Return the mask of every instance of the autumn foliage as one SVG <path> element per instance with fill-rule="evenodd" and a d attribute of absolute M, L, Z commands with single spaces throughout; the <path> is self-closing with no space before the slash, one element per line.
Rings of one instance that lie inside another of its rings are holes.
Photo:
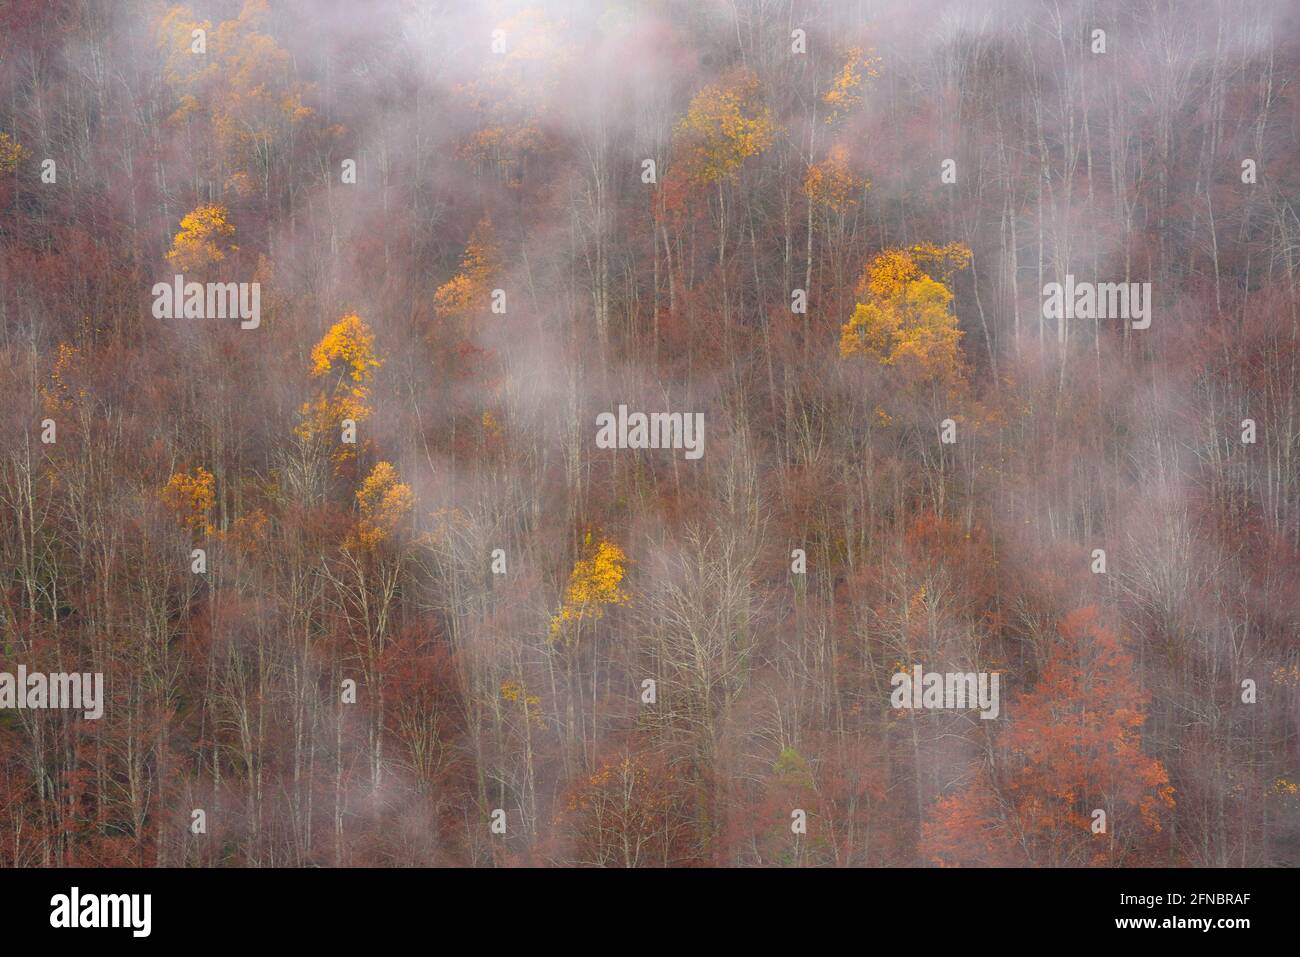
<path fill-rule="evenodd" d="M 906 366 L 908 371 L 927 379 L 953 380 L 961 375 L 963 357 L 960 345 L 962 334 L 951 308 L 953 294 L 945 283 L 932 277 L 927 268 L 939 271 L 946 278 L 969 263 L 970 251 L 958 243 L 941 248 L 926 243 L 906 249 L 888 250 L 877 255 L 868 265 L 858 289 L 867 301 L 858 303 L 841 331 L 840 352 L 843 357 L 862 355 L 884 365 Z"/>
<path fill-rule="evenodd" d="M 348 459 L 354 450 L 336 440 L 345 422 L 361 423 L 372 414 L 368 404 L 370 382 L 375 372 L 384 363 L 376 356 L 374 335 L 365 321 L 354 313 L 337 320 L 311 350 L 309 376 L 317 385 L 317 398 L 303 404 L 300 410 L 301 420 L 294 431 L 302 440 L 310 442 L 322 441 L 334 446 L 336 459 Z"/>
<path fill-rule="evenodd" d="M 167 254 L 167 259 L 178 271 L 191 272 L 207 268 L 223 261 L 228 254 L 238 249 L 231 241 L 235 233 L 235 227 L 228 219 L 228 211 L 222 206 L 210 204 L 197 207 L 181 219 L 179 232 L 174 235 L 171 249 Z"/>
<path fill-rule="evenodd" d="M 578 625 L 585 620 L 597 620 L 603 617 L 606 608 L 627 603 L 630 597 L 621 586 L 626 572 L 626 556 L 619 546 L 607 540 L 601 540 L 595 544 L 589 557 L 579 559 L 572 568 L 559 610 L 550 622 L 550 639 L 576 640 L 574 634 Z"/>
<path fill-rule="evenodd" d="M 747 158 L 758 155 L 771 144 L 776 129 L 770 113 L 757 99 L 758 81 L 754 75 L 742 71 L 724 82 L 706 87 L 692 99 L 685 116 L 674 127 L 675 144 L 688 180 L 700 184 L 715 184 L 733 177 Z"/>
<path fill-rule="evenodd" d="M 1157 844 L 1164 822 L 1176 805 L 1166 768 L 1144 751 L 1142 731 L 1150 696 L 1137 685 L 1133 659 L 1114 632 L 1099 622 L 1097 610 L 1088 607 L 1067 615 L 1032 690 L 1010 705 L 1011 717 L 998 739 L 993 763 L 976 771 L 973 783 L 939 801 L 925 827 L 924 847 L 934 863 L 1051 866 L 1115 865 L 1145 859 Z M 1103 822 L 1106 829 L 1094 832 L 1094 823 Z"/>
<path fill-rule="evenodd" d="M 532 3 L 264 0 L 11 0 L 0 7 L 0 668 L 104 674 L 104 713 L 0 707 L 0 867 L 1283 867 L 1300 865 L 1300 170 L 1300 36 L 1293 4 L 774 2 Z M 997 718 L 963 705 L 896 707 L 891 685 L 914 670 L 1001 678 Z M 1046 288 L 1070 282 L 1151 289 L 1151 322 L 1045 311 Z M 228 286 L 257 283 L 260 322 L 197 314 Z M 205 292 L 164 318 L 152 289 L 182 273 Z M 612 444 L 605 423 L 622 412 L 647 417 Z M 1104 25 L 1110 49 L 1094 54 L 1087 37 Z"/>
<path fill-rule="evenodd" d="M 161 492 L 161 501 L 175 516 L 182 528 L 201 534 L 212 533 L 211 514 L 215 504 L 214 476 L 201 466 L 190 473 L 178 472 L 171 477 Z"/>

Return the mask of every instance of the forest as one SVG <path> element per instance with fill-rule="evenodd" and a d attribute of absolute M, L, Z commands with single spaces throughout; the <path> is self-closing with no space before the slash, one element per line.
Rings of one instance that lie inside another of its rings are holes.
<path fill-rule="evenodd" d="M 1300 865 L 1300 8 L 1281 0 L 0 0 L 0 680 L 0 867 L 1272 867 Z"/>

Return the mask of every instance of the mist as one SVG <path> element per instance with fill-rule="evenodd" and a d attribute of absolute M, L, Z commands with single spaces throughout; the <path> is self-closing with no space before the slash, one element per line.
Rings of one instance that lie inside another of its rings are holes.
<path fill-rule="evenodd" d="M 1300 863 L 1300 366 L 1297 6 L 1273 2 L 775 2 L 413 2 L 11 0 L 0 12 L 0 671 L 103 673 L 99 721 L 64 708 L 0 710 L 0 864 L 8 866 L 1293 866 Z M 992 684 L 995 704 L 891 706 L 891 683 L 916 672 Z M 1104 308 L 1076 311 L 1076 286 Z"/>

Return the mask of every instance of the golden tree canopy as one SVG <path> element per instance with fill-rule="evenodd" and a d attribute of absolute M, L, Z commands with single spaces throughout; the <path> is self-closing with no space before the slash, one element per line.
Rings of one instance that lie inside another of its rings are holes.
<path fill-rule="evenodd" d="M 228 174 L 224 185 L 246 196 L 264 179 L 275 147 L 289 142 L 295 130 L 315 112 L 304 103 L 311 86 L 296 79 L 293 57 L 262 29 L 271 14 L 266 0 L 245 0 L 238 16 L 213 27 L 211 21 L 199 20 L 187 6 L 172 6 L 158 24 L 157 43 L 164 59 L 163 76 L 177 98 L 171 122 L 186 122 L 194 118 L 209 118 L 222 169 Z M 193 52 L 195 30 L 203 30 L 205 50 L 201 56 Z"/>
<path fill-rule="evenodd" d="M 315 379 L 333 371 L 345 374 L 353 381 L 363 384 L 373 377 L 373 370 L 382 366 L 382 361 L 376 357 L 373 332 L 362 318 L 354 313 L 345 315 L 333 325 L 311 351 L 311 376 Z"/>
<path fill-rule="evenodd" d="M 332 433 L 346 420 L 361 422 L 370 416 L 368 383 L 373 377 L 374 370 L 383 364 L 376 351 L 374 334 L 364 319 L 354 313 L 344 316 L 333 325 L 311 351 L 310 375 L 314 380 L 329 377 L 330 385 L 321 391 L 314 400 L 303 404 L 300 411 L 303 421 L 294 429 L 299 438 L 309 441 Z M 342 461 L 352 457 L 353 449 L 345 444 L 336 451 L 336 460 Z"/>
<path fill-rule="evenodd" d="M 858 303 L 841 332 L 840 352 L 842 356 L 864 355 L 884 365 L 906 365 L 925 379 L 951 380 L 960 377 L 963 359 L 960 347 L 962 333 L 950 308 L 953 294 L 945 283 L 932 277 L 926 270 L 933 269 L 946 278 L 969 263 L 971 251 L 959 243 L 941 247 L 926 243 L 907 248 L 882 251 L 868 265 L 858 291 L 866 300 Z"/>
<path fill-rule="evenodd" d="M 172 511 L 183 528 L 204 534 L 211 534 L 213 528 L 210 522 L 211 513 L 215 505 L 214 476 L 204 468 L 198 466 L 192 474 L 180 472 L 173 474 L 161 493 L 160 498 L 165 507 Z"/>
<path fill-rule="evenodd" d="M 837 143 L 830 151 L 826 159 L 810 166 L 805 177 L 803 187 L 805 193 L 813 203 L 836 212 L 843 212 L 857 203 L 857 194 L 869 185 L 865 179 L 854 174 L 850 162 L 847 147 Z"/>
<path fill-rule="evenodd" d="M 239 248 L 228 241 L 235 235 L 235 227 L 228 219 L 228 212 L 225 207 L 213 204 L 196 207 L 180 221 L 181 229 L 175 236 L 167 258 L 172 265 L 183 272 L 202 269 L 224 260 L 228 252 L 234 252 Z"/>
<path fill-rule="evenodd" d="M 390 462 L 379 462 L 364 480 L 356 495 L 360 513 L 354 536 L 355 543 L 365 550 L 372 550 L 391 538 L 397 526 L 414 506 L 414 495 L 409 485 L 400 482 L 397 470 Z"/>
<path fill-rule="evenodd" d="M 730 81 L 705 87 L 691 100 L 686 116 L 675 126 L 675 138 L 684 160 L 688 178 L 700 185 L 732 178 L 747 158 L 761 153 L 771 144 L 775 130 L 770 111 L 758 102 L 758 79 L 751 73 L 743 72 Z"/>
<path fill-rule="evenodd" d="M 499 252 L 490 218 L 484 217 L 475 227 L 462 258 L 460 272 L 435 292 L 434 304 L 437 314 L 443 318 L 464 318 L 487 308 L 492 280 L 500 269 Z"/>
<path fill-rule="evenodd" d="M 0 173 L 13 173 L 19 164 L 30 155 L 28 151 L 6 133 L 0 133 Z"/>
<path fill-rule="evenodd" d="M 626 572 L 626 555 L 618 545 L 603 539 L 589 558 L 579 559 L 572 570 L 560 610 L 552 619 L 550 627 L 550 641 L 560 637 L 569 625 L 585 619 L 598 619 L 603 617 L 605 606 L 624 604 L 630 599 L 620 586 Z"/>
<path fill-rule="evenodd" d="M 845 60 L 830 88 L 823 96 L 823 101 L 831 108 L 826 120 L 828 124 L 834 122 L 861 103 L 866 82 L 879 76 L 879 66 L 880 60 L 869 51 L 864 51 L 860 48 L 853 48 L 846 52 Z"/>

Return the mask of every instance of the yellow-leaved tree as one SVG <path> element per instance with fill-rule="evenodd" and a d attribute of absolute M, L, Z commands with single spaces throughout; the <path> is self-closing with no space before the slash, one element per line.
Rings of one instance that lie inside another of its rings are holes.
<path fill-rule="evenodd" d="M 843 357 L 861 355 L 888 366 L 904 366 L 919 379 L 927 381 L 952 381 L 961 378 L 963 363 L 960 341 L 962 334 L 951 308 L 952 294 L 947 284 L 953 272 L 965 268 L 970 262 L 970 250 L 959 242 L 945 246 L 923 243 L 906 248 L 881 251 L 867 266 L 858 289 L 860 300 L 841 332 L 840 351 Z M 929 271 L 937 273 L 942 278 L 936 279 Z"/>
<path fill-rule="evenodd" d="M 669 170 L 666 192 L 682 195 L 695 188 L 716 187 L 718 206 L 717 239 L 719 268 L 725 264 L 728 231 L 727 185 L 734 179 L 746 160 L 765 151 L 773 141 L 776 129 L 769 109 L 761 102 L 758 77 L 748 69 L 739 69 L 717 83 L 706 86 L 692 98 L 686 114 L 674 127 L 673 147 L 674 161 Z M 730 320 L 727 272 L 721 268 L 722 323 L 730 330 Z"/>
<path fill-rule="evenodd" d="M 868 80 L 879 77 L 880 58 L 860 48 L 853 48 L 847 51 L 844 62 L 827 92 L 822 97 L 824 103 L 831 107 L 825 122 L 832 124 L 859 105 L 862 101 L 864 89 Z"/>
<path fill-rule="evenodd" d="M 525 725 L 529 727 L 534 727 L 540 730 L 545 728 L 545 721 L 541 711 L 541 696 L 531 694 L 526 686 L 520 679 L 511 678 L 501 682 L 500 691 L 503 701 L 517 705 L 523 713 Z"/>
<path fill-rule="evenodd" d="M 556 85 L 578 48 L 571 40 L 567 23 L 551 19 L 540 6 L 525 7 L 506 19 L 493 24 L 493 36 L 500 44 L 491 56 L 483 59 L 477 77 L 457 86 L 456 92 L 477 118 L 478 128 L 460 144 L 458 154 L 482 172 L 493 172 L 508 189 L 521 187 L 526 156 L 546 148 L 549 114 L 562 98 L 556 95 Z"/>
<path fill-rule="evenodd" d="M 850 164 L 848 148 L 841 144 L 837 144 L 831 148 L 826 159 L 809 167 L 805 176 L 803 187 L 805 193 L 813 204 L 836 213 L 844 212 L 856 204 L 858 194 L 870 185 L 865 179 L 856 175 Z"/>
<path fill-rule="evenodd" d="M 626 572 L 626 555 L 618 545 L 602 539 L 588 557 L 579 559 L 571 572 L 561 607 L 551 621 L 549 640 L 554 641 L 563 637 L 567 643 L 573 639 L 572 629 L 584 620 L 603 618 L 605 607 L 626 604 L 630 597 L 620 586 Z M 588 535 L 586 541 L 589 547 L 592 538 Z"/>
<path fill-rule="evenodd" d="M 28 151 L 6 133 L 0 133 L 0 173 L 12 173 L 16 170 L 18 165 L 30 155 Z"/>
<path fill-rule="evenodd" d="M 686 116 L 677 123 L 674 130 L 675 150 L 682 157 L 687 177 L 696 184 L 713 184 L 732 178 L 746 159 L 762 152 L 771 144 L 775 130 L 770 111 L 758 101 L 758 79 L 751 72 L 741 71 L 726 81 L 705 87 L 691 101 Z"/>
<path fill-rule="evenodd" d="M 320 382 L 321 388 L 316 398 L 300 407 L 301 420 L 294 433 L 307 442 L 330 437 L 341 438 L 344 423 L 350 421 L 354 425 L 368 418 L 371 411 L 366 403 L 374 370 L 383 365 L 376 352 L 373 332 L 362 318 L 350 313 L 336 322 L 312 349 L 310 377 Z M 355 456 L 355 445 L 340 442 L 335 454 L 336 461 L 343 461 Z"/>
<path fill-rule="evenodd" d="M 373 550 L 383 543 L 391 539 L 398 525 L 414 506 L 414 496 L 410 486 L 400 482 L 397 470 L 390 462 L 379 462 L 364 479 L 356 494 L 360 515 L 351 539 L 352 544 L 364 550 Z"/>
<path fill-rule="evenodd" d="M 171 249 L 166 257 L 173 267 L 184 272 L 197 272 L 224 260 L 227 254 L 239 250 L 231 241 L 235 233 L 235 226 L 229 222 L 227 209 L 214 203 L 197 207 L 181 219 L 179 232 L 174 235 Z"/>
<path fill-rule="evenodd" d="M 190 531 L 207 535 L 212 534 L 211 514 L 215 505 L 214 476 L 204 468 L 198 466 L 192 474 L 181 472 L 173 474 L 160 494 L 161 501 L 175 516 L 181 526 Z"/>
<path fill-rule="evenodd" d="M 490 218 L 484 217 L 476 226 L 465 249 L 459 273 L 436 290 L 434 297 L 434 307 L 439 318 L 465 321 L 480 313 L 486 312 L 490 304 L 492 281 L 500 269 L 500 256 Z"/>
<path fill-rule="evenodd" d="M 218 69 L 213 58 L 208 56 L 206 51 L 207 37 L 212 28 L 211 21 L 198 19 L 190 9 L 181 5 L 174 5 L 165 12 L 157 26 L 157 45 L 164 58 L 162 77 L 167 84 L 178 91 L 189 89 Z M 197 108 L 197 102 L 192 95 L 184 92 L 182 108 Z M 201 54 L 197 52 L 200 47 L 205 51 Z"/>
<path fill-rule="evenodd" d="M 157 45 L 164 58 L 162 76 L 177 98 L 170 122 L 189 124 L 206 120 L 216 150 L 210 161 L 212 173 L 225 172 L 224 186 L 246 196 L 260 188 L 265 195 L 274 181 L 271 168 L 278 162 L 289 163 L 290 146 L 301 136 L 300 126 L 315 113 L 304 102 L 312 87 L 297 78 L 294 58 L 265 31 L 272 16 L 267 0 L 244 0 L 238 16 L 214 26 L 181 4 L 168 9 L 157 26 Z M 340 132 L 337 128 L 325 131 L 328 136 Z"/>

